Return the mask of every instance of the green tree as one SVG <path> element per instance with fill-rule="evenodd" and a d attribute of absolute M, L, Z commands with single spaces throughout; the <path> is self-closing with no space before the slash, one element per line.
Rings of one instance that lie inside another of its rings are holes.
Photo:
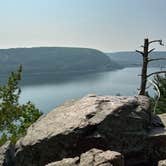
<path fill-rule="evenodd" d="M 16 72 L 12 72 L 9 77 L 7 81 L 6 85 L 0 85 L 0 146 L 8 140 L 11 140 L 14 144 L 21 136 L 25 135 L 27 128 L 39 118 L 42 114 L 30 101 L 25 104 L 20 105 L 19 100 L 21 90 L 19 86 L 19 81 L 21 80 L 22 66 L 20 66 L 18 70 Z"/>
<path fill-rule="evenodd" d="M 154 78 L 154 82 L 157 86 L 160 92 L 160 97 L 157 103 L 155 112 L 158 114 L 162 113 L 166 113 L 166 74 L 164 75 L 156 75 Z M 155 103 L 157 99 L 157 96 L 155 96 L 153 100 L 153 103 Z M 157 93 L 157 89 L 155 87 L 155 89 Z"/>

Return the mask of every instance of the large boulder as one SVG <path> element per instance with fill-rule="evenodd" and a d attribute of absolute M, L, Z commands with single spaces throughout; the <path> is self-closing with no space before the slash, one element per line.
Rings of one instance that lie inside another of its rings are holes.
<path fill-rule="evenodd" d="M 3 145 L 0 147 L 0 166 L 13 166 L 14 162 L 13 164 L 14 151 L 14 147 L 13 144 L 9 141 L 7 142 Z"/>
<path fill-rule="evenodd" d="M 96 149 L 92 149 L 87 152 L 80 155 L 82 156 L 78 157 L 72 158 L 63 159 L 63 160 L 52 163 L 51 163 L 45 166 L 124 166 L 124 160 L 123 156 L 119 153 L 118 152 L 110 151 L 108 150 L 104 152 L 101 150 Z"/>
<path fill-rule="evenodd" d="M 68 102 L 62 105 L 41 118 L 28 129 L 26 136 L 19 140 L 16 145 L 15 162 L 17 166 L 44 166 L 44 165 L 52 162 L 61 160 L 64 158 L 72 158 L 78 156 L 87 151 L 93 148 L 96 148 L 104 150 L 110 150 L 117 151 L 123 154 L 128 162 L 127 164 L 132 163 L 145 163 L 147 158 L 145 151 L 145 147 L 144 140 L 146 139 L 150 124 L 151 124 L 150 107 L 148 98 L 143 96 L 127 97 L 118 97 L 89 95 L 79 100 Z M 139 161 L 135 162 L 136 157 Z"/>

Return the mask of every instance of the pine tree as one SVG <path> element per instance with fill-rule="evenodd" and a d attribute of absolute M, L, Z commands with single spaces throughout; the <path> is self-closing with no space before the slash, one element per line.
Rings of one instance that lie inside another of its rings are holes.
<path fill-rule="evenodd" d="M 26 102 L 28 103 L 22 105 L 19 103 L 19 99 L 21 91 L 21 90 L 19 86 L 19 81 L 21 80 L 22 66 L 20 66 L 18 70 L 16 72 L 12 72 L 9 77 L 7 82 L 6 85 L 0 85 L 0 146 L 8 140 L 10 140 L 15 143 L 18 139 L 26 133 L 27 128 L 39 118 L 42 114 L 31 102 Z"/>

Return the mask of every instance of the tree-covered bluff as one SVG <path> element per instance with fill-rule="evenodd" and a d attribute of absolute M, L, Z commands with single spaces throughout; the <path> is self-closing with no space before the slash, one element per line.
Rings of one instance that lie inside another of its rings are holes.
<path fill-rule="evenodd" d="M 116 62 L 119 62 L 117 63 L 124 67 L 137 67 L 142 66 L 142 58 L 137 52 L 131 51 L 121 51 L 123 52 L 118 52 L 106 53 L 111 59 L 112 60 Z M 166 52 L 164 51 L 155 51 L 150 54 L 151 59 L 152 58 L 165 58 L 166 56 Z M 162 60 L 164 61 L 158 61 L 152 62 L 148 65 L 151 67 L 166 67 L 166 61 Z"/>
<path fill-rule="evenodd" d="M 24 71 L 23 78 L 36 77 L 40 77 L 47 76 L 47 79 L 52 79 L 52 77 L 60 75 L 63 76 L 67 75 L 71 77 L 76 75 L 89 73 L 92 72 L 99 72 L 111 70 L 119 68 L 121 67 L 111 60 L 102 52 L 98 50 L 86 48 L 78 48 L 56 47 L 37 47 L 35 48 L 26 48 L 0 49 L 0 76 L 6 76 L 12 71 L 16 70 L 18 65 L 21 64 L 24 66 Z"/>

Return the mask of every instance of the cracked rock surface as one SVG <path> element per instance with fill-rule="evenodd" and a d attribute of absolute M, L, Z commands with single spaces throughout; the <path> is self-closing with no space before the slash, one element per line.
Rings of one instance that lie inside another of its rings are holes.
<path fill-rule="evenodd" d="M 139 158 L 139 162 L 143 162 L 146 158 L 144 141 L 146 138 L 150 123 L 150 107 L 148 98 L 143 96 L 128 97 L 122 96 L 104 96 L 88 95 L 79 100 L 68 102 L 58 107 L 54 110 L 43 116 L 28 129 L 26 136 L 19 140 L 16 145 L 15 162 L 16 166 L 43 166 L 49 163 L 61 160 L 65 158 L 74 158 L 94 148 L 100 149 L 104 151 L 110 150 L 119 152 L 123 154 L 127 160 L 137 157 Z"/>
<path fill-rule="evenodd" d="M 63 160 L 52 163 L 51 163 L 45 166 L 124 166 L 124 160 L 123 156 L 120 153 L 112 151 L 106 150 L 108 151 L 104 151 L 96 149 L 92 149 L 82 154 L 81 155 L 80 157 L 70 158 L 63 159 Z"/>

